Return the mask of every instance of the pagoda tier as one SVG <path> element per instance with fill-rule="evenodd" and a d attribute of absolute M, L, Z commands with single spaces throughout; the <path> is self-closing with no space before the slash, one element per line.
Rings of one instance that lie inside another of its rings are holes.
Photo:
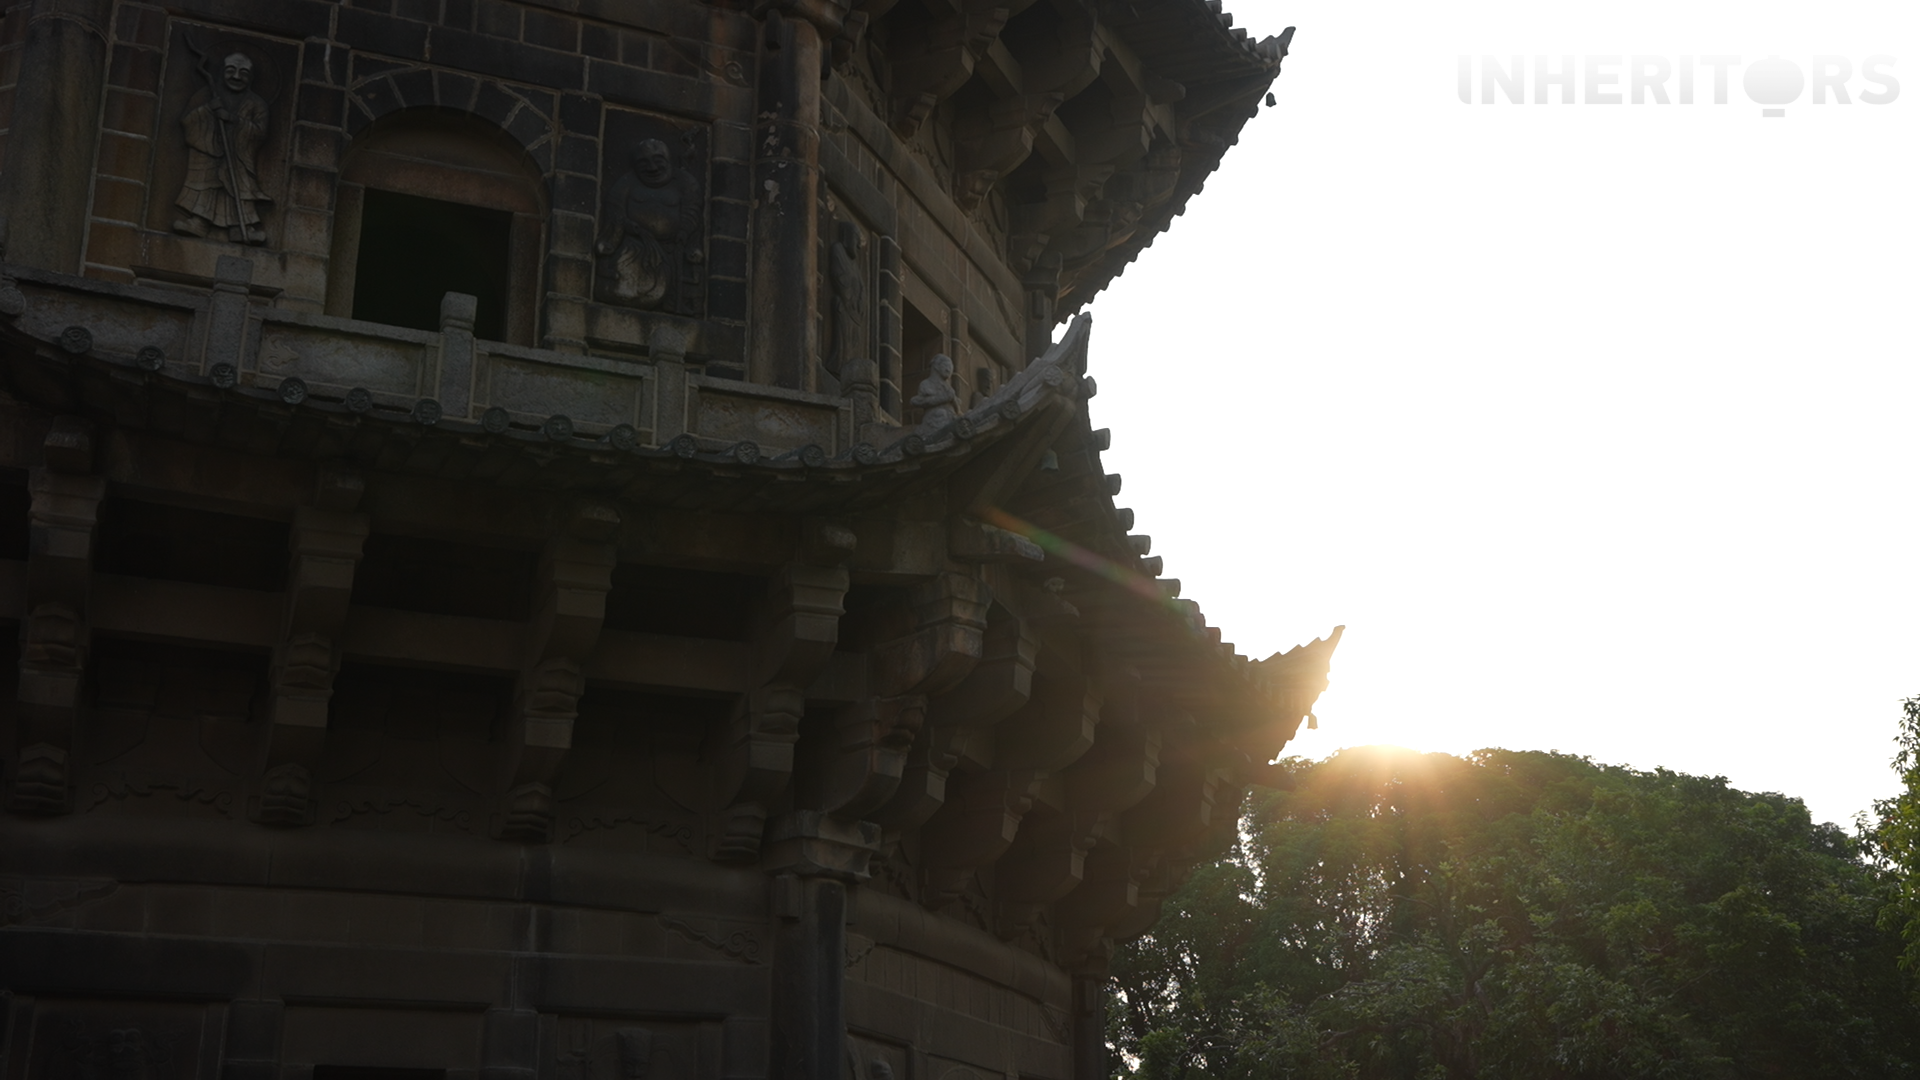
<path fill-rule="evenodd" d="M 756 1080 L 1106 1080 L 1101 985 L 1113 947 L 1146 931 L 1190 867 L 1232 843 L 1242 797 L 1313 709 L 1339 635 L 1257 661 L 1226 645 L 1135 532 L 1088 416 L 1090 318 L 1072 317 L 1196 192 L 1277 74 L 1286 41 L 1249 42 L 1212 3 L 794 3 L 395 1 L 373 4 L 72 1 L 55 17 L 21 5 L 0 19 L 0 71 L 17 71 L 0 197 L 9 225 L 0 288 L 0 616 L 19 628 L 0 713 L 0 986 L 11 992 L 0 1057 L 18 1080 L 139 1072 L 150 1080 Z"/>

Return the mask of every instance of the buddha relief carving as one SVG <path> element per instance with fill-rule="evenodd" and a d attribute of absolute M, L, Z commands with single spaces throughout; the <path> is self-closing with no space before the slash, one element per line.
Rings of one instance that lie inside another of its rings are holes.
<path fill-rule="evenodd" d="M 597 297 L 604 302 L 646 309 L 680 312 L 689 310 L 693 302 L 688 279 L 697 280 L 697 273 L 690 272 L 703 258 L 700 241 L 702 210 L 700 181 L 686 168 L 677 166 L 667 141 L 650 137 L 635 144 L 627 168 L 613 184 L 605 227 L 597 244 Z"/>
<path fill-rule="evenodd" d="M 200 54 L 198 72 L 206 85 L 189 99 L 180 120 L 187 148 L 186 174 L 175 204 L 174 231 L 189 235 L 221 238 L 240 243 L 262 245 L 267 239 L 261 212 L 271 203 L 257 176 L 257 159 L 269 125 L 268 101 L 254 90 L 256 60 L 246 52 L 235 49 L 222 56 Z"/>

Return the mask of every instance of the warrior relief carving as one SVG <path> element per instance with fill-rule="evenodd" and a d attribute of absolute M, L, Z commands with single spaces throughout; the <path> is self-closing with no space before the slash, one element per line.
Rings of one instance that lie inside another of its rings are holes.
<path fill-rule="evenodd" d="M 256 168 L 258 153 L 267 133 L 269 121 L 268 101 L 253 89 L 256 60 L 244 51 L 234 50 L 222 56 L 200 55 L 199 72 L 207 85 L 190 98 L 181 119 L 187 150 L 186 175 L 176 202 L 175 232 L 196 236 L 223 236 L 230 241 L 258 245 L 266 241 L 261 212 L 271 201 L 259 183 Z"/>
<path fill-rule="evenodd" d="M 867 293 L 864 268 L 860 258 L 864 240 L 857 225 L 848 221 L 836 221 L 834 225 L 834 239 L 828 253 L 828 275 L 831 286 L 830 344 L 825 365 L 829 373 L 839 377 L 847 362 L 865 358 L 865 329 L 868 319 Z"/>
<path fill-rule="evenodd" d="M 675 164 L 671 150 L 664 140 L 648 138 L 635 145 L 628 168 L 613 184 L 608 224 L 595 248 L 599 257 L 599 300 L 639 308 L 679 311 L 688 306 L 681 287 L 690 265 L 703 261 L 699 241 L 702 216 L 700 183 L 690 171 Z"/>

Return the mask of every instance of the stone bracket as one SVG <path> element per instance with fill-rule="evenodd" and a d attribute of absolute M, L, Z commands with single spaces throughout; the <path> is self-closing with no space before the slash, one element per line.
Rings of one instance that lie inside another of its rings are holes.
<path fill-rule="evenodd" d="M 750 860 L 759 854 L 769 801 L 782 792 L 793 775 L 795 749 L 805 708 L 805 691 L 839 645 L 839 623 L 850 578 L 845 567 L 790 563 L 770 581 L 761 624 L 745 676 L 750 689 L 737 704 L 726 732 L 710 738 L 705 758 L 714 775 L 713 857 L 724 860 Z M 812 556 L 842 558 L 850 548 L 851 533 L 826 523 L 810 522 L 804 545 Z"/>
<path fill-rule="evenodd" d="M 946 694 L 929 699 L 926 724 L 909 754 L 896 794 L 876 818 L 893 834 L 922 824 L 937 811 L 945 798 L 948 775 L 969 743 L 1026 703 L 1031 693 L 1032 675 L 1040 643 L 1033 621 L 1010 615 L 990 624 L 984 634 L 982 656 L 967 677 Z"/>
<path fill-rule="evenodd" d="M 542 844 L 550 838 L 554 811 L 553 782 L 570 750 L 578 703 L 585 690 L 583 665 L 598 643 L 617 558 L 617 542 L 621 519 L 613 505 L 584 501 L 570 508 L 543 549 L 536 573 L 536 609 L 527 640 L 524 665 L 516 685 L 513 738 L 504 768 L 506 793 L 496 838 Z"/>
<path fill-rule="evenodd" d="M 99 508 L 105 494 L 105 479 L 90 473 L 94 460 L 91 428 L 77 417 L 56 418 L 42 444 L 44 464 L 30 471 L 29 544 L 20 650 L 16 740 L 17 762 L 6 797 L 7 809 L 20 814 L 62 814 L 70 809 L 71 771 L 90 636 L 88 609 Z"/>
<path fill-rule="evenodd" d="M 778 816 L 768 823 L 761 869 L 770 874 L 792 874 L 801 877 L 825 877 L 850 882 L 864 881 L 870 877 L 870 861 L 880 845 L 881 832 L 878 826 L 868 822 L 845 820 L 815 811 L 800 810 Z"/>
<path fill-rule="evenodd" d="M 259 823 L 282 826 L 308 825 L 313 821 L 312 772 L 324 748 L 333 683 L 341 662 L 336 643 L 347 618 L 355 573 L 369 529 L 368 517 L 357 510 L 365 482 L 357 473 L 334 465 L 322 465 L 318 470 L 311 505 L 297 508 L 290 532 L 290 563 L 281 637 L 271 662 L 269 743 L 258 798 L 250 803 L 250 817 Z"/>

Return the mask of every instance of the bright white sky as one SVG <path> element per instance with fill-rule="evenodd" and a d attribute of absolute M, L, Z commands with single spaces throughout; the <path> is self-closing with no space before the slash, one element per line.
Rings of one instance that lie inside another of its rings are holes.
<path fill-rule="evenodd" d="M 1920 694 L 1920 589 L 1915 490 L 1920 478 L 1920 369 L 1915 318 L 1920 87 L 1920 6 L 1912 3 L 1500 3 L 1367 5 L 1327 0 L 1229 0 L 1228 7 L 1256 37 L 1299 26 L 1275 94 L 1186 213 L 1093 307 L 1094 421 L 1115 431 L 1107 461 L 1171 575 L 1243 652 L 1260 657 L 1348 625 L 1315 730 L 1288 749 L 1315 758 L 1346 746 L 1383 742 L 1459 753 L 1486 746 L 1561 750 L 1608 762 L 1726 776 L 1737 787 L 1803 796 L 1818 819 L 1843 822 L 1897 786 L 1888 762 L 1901 697 Z M 1715 105 L 1704 65 L 1690 104 L 1479 104 L 1478 56 L 1519 54 L 1532 55 L 1735 55 L 1727 105 Z M 1809 68 L 1816 53 L 1850 59 L 1852 105 L 1796 103 L 1769 120 L 1741 89 L 1745 66 L 1775 54 Z M 1889 105 L 1862 104 L 1861 62 L 1890 54 L 1902 94 Z M 1474 105 L 1456 97 L 1459 55 L 1474 55 Z"/>

